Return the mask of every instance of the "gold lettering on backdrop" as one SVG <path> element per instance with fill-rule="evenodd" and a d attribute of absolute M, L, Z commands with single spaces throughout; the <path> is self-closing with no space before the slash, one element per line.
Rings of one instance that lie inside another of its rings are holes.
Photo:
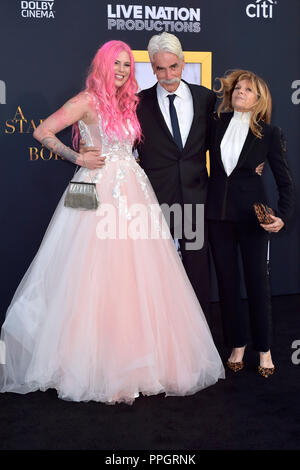
<path fill-rule="evenodd" d="M 14 125 L 9 123 L 9 121 L 6 121 L 6 125 L 7 127 L 13 129 L 10 131 L 6 129 L 5 128 L 5 133 L 8 134 L 13 134 L 15 131 L 15 127 Z"/>
<path fill-rule="evenodd" d="M 34 131 L 37 127 L 34 122 L 35 121 L 31 120 L 28 126 L 26 133 L 29 133 Z M 42 123 L 42 120 L 41 121 Z"/>
<path fill-rule="evenodd" d="M 19 105 L 16 110 L 14 117 L 10 119 L 5 122 L 6 127 L 5 132 L 7 134 L 12 134 L 16 133 L 21 134 L 31 134 L 43 121 L 43 119 L 40 119 L 35 122 L 32 118 L 31 120 L 26 119 L 25 115 L 22 110 L 21 105 Z M 44 161 L 48 161 L 52 159 L 57 160 L 61 158 L 55 153 L 49 150 L 42 145 L 41 149 L 40 147 L 32 146 L 28 147 L 29 151 L 29 161 L 36 161 L 40 159 Z"/>
<path fill-rule="evenodd" d="M 30 159 L 32 161 L 34 161 L 38 159 L 39 157 L 39 153 L 38 153 L 39 151 L 37 147 L 29 147 Z"/>
<path fill-rule="evenodd" d="M 21 116 L 21 120 L 28 121 L 25 118 L 21 108 L 21 106 L 18 106 L 17 110 L 13 119 L 12 120 L 16 122 L 21 121 L 16 117 L 20 115 Z"/>
<path fill-rule="evenodd" d="M 23 131 L 23 122 L 26 122 L 27 124 L 27 120 L 20 119 L 22 120 L 18 121 L 15 122 L 19 122 L 19 133 L 21 133 L 22 135 Z"/>
<path fill-rule="evenodd" d="M 13 118 L 9 120 L 7 120 L 5 124 L 6 124 L 7 129 L 5 129 L 5 133 L 8 134 L 20 133 L 21 134 L 28 133 L 28 134 L 33 132 L 39 124 L 43 122 L 43 119 L 40 119 L 37 124 L 32 120 L 28 121 L 25 117 L 20 105 L 19 105 Z"/>
<path fill-rule="evenodd" d="M 54 153 L 43 146 L 42 147 L 41 149 L 40 149 L 36 147 L 29 147 L 29 152 L 30 158 L 29 156 L 30 161 L 35 161 L 39 159 L 39 158 L 45 161 L 48 161 L 54 158 L 54 160 L 58 160 L 60 158 L 58 154 L 54 154 Z"/>

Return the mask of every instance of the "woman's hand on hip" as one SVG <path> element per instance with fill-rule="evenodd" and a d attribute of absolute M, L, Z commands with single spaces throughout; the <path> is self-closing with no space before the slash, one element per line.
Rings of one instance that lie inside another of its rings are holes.
<path fill-rule="evenodd" d="M 264 162 L 262 162 L 262 163 L 258 165 L 255 169 L 255 173 L 259 175 L 260 176 L 261 176 L 264 168 Z"/>
<path fill-rule="evenodd" d="M 84 140 L 80 140 L 79 144 L 79 148 L 80 156 L 77 161 L 78 164 L 91 170 L 102 168 L 105 164 L 105 156 L 100 156 L 100 149 L 96 147 L 85 147 L 85 142 Z"/>

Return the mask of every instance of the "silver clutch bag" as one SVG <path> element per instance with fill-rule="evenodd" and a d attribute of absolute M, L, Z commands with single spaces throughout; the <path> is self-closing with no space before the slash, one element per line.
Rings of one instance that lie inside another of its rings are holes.
<path fill-rule="evenodd" d="M 86 182 L 82 182 L 70 181 L 65 198 L 64 202 L 64 206 L 70 208 L 81 210 L 96 210 L 99 206 L 100 202 L 99 197 L 97 192 L 96 183 L 91 181 L 90 183 Z M 76 166 L 75 173 L 76 173 L 77 168 Z"/>

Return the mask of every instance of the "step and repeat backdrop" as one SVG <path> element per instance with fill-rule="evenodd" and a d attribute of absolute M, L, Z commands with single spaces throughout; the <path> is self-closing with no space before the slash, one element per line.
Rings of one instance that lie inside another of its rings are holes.
<path fill-rule="evenodd" d="M 108 2 L 96 0 L 63 0 L 41 1 L 0 0 L 0 40 L 1 44 L 0 73 L 1 241 L 1 291 L 0 324 L 15 290 L 36 252 L 55 208 L 74 171 L 73 165 L 62 160 L 35 141 L 32 134 L 36 126 L 69 98 L 83 89 L 88 67 L 97 49 L 107 40 L 119 39 L 128 43 L 136 52 L 138 85 L 142 88 L 151 86 L 154 79 L 145 51 L 151 35 L 166 31 L 177 35 L 186 53 L 188 80 L 210 87 L 216 85 L 215 78 L 234 68 L 243 68 L 253 70 L 268 82 L 273 98 L 273 123 L 281 127 L 287 140 L 288 157 L 299 196 L 300 168 L 299 112 L 300 94 L 300 45 L 299 40 L 300 0 L 189 0 L 185 2 L 167 1 Z M 271 241 L 271 282 L 273 295 L 300 293 L 299 202 L 289 231 L 274 236 Z M 275 205 L 277 192 L 270 170 L 266 167 L 264 175 L 270 196 L 270 204 Z M 59 134 L 63 142 L 70 146 L 70 129 Z"/>

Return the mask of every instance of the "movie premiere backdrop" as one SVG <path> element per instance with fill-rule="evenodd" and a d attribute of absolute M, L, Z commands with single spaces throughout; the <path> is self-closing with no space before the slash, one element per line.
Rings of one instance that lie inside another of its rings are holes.
<path fill-rule="evenodd" d="M 83 88 L 88 67 L 97 49 L 107 40 L 118 39 L 128 42 L 134 51 L 137 64 L 137 77 L 141 88 L 150 87 L 155 81 L 145 52 L 151 35 L 165 31 L 176 34 L 182 43 L 187 64 L 188 80 L 210 87 L 215 85 L 214 79 L 229 69 L 242 68 L 253 70 L 269 83 L 273 99 L 273 123 L 281 127 L 286 137 L 289 162 L 299 196 L 300 164 L 299 116 L 300 90 L 300 53 L 299 42 L 300 0 L 210 0 L 164 1 L 108 2 L 97 0 L 62 0 L 40 1 L 0 0 L 0 30 L 1 52 L 0 84 L 1 226 L 1 296 L 0 325 L 17 286 L 36 253 L 55 208 L 74 171 L 73 165 L 47 150 L 33 138 L 32 132 L 40 122 Z M 299 218 L 299 202 L 289 232 L 283 232 L 271 238 L 271 283 L 273 295 L 300 293 Z M 269 168 L 265 168 L 264 175 L 270 196 L 270 205 L 275 206 L 277 193 Z M 70 130 L 58 135 L 66 144 L 70 146 Z"/>

